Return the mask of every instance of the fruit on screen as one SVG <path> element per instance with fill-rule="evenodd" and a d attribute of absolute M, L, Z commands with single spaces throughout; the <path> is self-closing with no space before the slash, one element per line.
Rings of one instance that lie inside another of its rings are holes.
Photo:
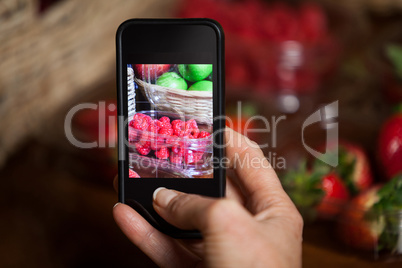
<path fill-rule="evenodd" d="M 192 91 L 208 91 L 212 92 L 213 88 L 213 83 L 211 81 L 203 80 L 195 83 L 187 90 Z"/>
<path fill-rule="evenodd" d="M 163 74 L 157 79 L 156 84 L 160 86 L 171 88 L 186 90 L 187 88 L 187 84 L 185 80 L 176 73 L 174 72 L 167 72 Z"/>
<path fill-rule="evenodd" d="M 178 64 L 178 69 L 181 75 L 187 80 L 191 82 L 196 82 L 204 79 L 208 77 L 212 72 L 212 64 Z"/>

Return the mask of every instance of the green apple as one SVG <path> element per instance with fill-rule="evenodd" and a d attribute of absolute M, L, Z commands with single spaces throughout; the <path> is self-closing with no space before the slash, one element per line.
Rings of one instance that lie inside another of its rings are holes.
<path fill-rule="evenodd" d="M 176 73 L 174 72 L 167 72 L 163 74 L 157 79 L 156 84 L 160 86 L 178 89 L 186 90 L 188 86 L 187 85 L 186 81 Z"/>
<path fill-rule="evenodd" d="M 200 81 L 208 77 L 212 72 L 212 64 L 178 64 L 178 69 L 180 73 L 185 79 L 189 81 L 194 82 Z"/>
<path fill-rule="evenodd" d="M 207 91 L 212 92 L 213 88 L 213 83 L 211 81 L 203 80 L 195 83 L 187 90 L 192 91 Z"/>

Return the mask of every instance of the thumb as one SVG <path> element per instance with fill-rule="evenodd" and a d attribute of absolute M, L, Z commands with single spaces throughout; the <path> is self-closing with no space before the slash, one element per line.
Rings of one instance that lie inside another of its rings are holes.
<path fill-rule="evenodd" d="M 242 208 L 236 202 L 228 199 L 220 199 L 208 197 L 204 197 L 193 194 L 188 194 L 164 188 L 159 188 L 155 190 L 153 197 L 154 197 L 153 205 L 158 214 L 168 222 L 179 228 L 189 230 L 196 229 L 202 232 L 211 231 L 211 228 L 219 228 L 220 219 L 226 215 L 231 214 L 233 217 L 233 214 L 244 213 L 239 211 Z"/>

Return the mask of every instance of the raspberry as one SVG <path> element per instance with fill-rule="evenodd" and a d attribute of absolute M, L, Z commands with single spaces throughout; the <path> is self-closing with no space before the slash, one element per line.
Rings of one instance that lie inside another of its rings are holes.
<path fill-rule="evenodd" d="M 179 140 L 177 136 L 175 135 L 171 135 L 171 137 L 170 138 L 166 138 L 166 144 L 173 145 L 173 146 L 179 143 Z"/>
<path fill-rule="evenodd" d="M 174 133 L 173 129 L 171 128 L 164 127 L 159 130 L 159 134 L 163 135 L 172 136 Z"/>
<path fill-rule="evenodd" d="M 150 145 L 152 144 L 148 141 L 143 143 L 140 142 L 135 144 L 137 152 L 142 155 L 148 155 L 151 150 Z"/>
<path fill-rule="evenodd" d="M 158 122 L 160 122 L 156 119 L 151 121 L 150 122 L 147 130 L 153 133 L 158 133 L 160 128 L 158 125 Z"/>
<path fill-rule="evenodd" d="M 134 127 L 135 129 L 142 130 L 147 130 L 148 127 L 150 122 L 152 121 L 151 117 L 147 116 L 149 115 L 140 114 L 142 113 L 137 113 L 134 117 L 132 121 L 130 122 L 130 126 Z"/>
<path fill-rule="evenodd" d="M 159 120 L 159 122 L 166 124 L 170 124 L 170 119 L 168 117 L 164 116 L 165 117 L 161 117 Z"/>
<path fill-rule="evenodd" d="M 182 156 L 183 156 L 185 151 L 183 147 L 173 146 L 171 150 L 173 151 L 171 152 L 177 155 Z"/>
<path fill-rule="evenodd" d="M 139 178 L 141 177 L 137 174 L 139 173 L 137 173 L 131 169 L 129 169 L 129 178 Z"/>
<path fill-rule="evenodd" d="M 211 135 L 211 134 L 205 131 L 201 131 L 198 136 L 198 139 L 207 137 Z"/>
<path fill-rule="evenodd" d="M 175 120 L 173 121 L 172 122 L 172 127 L 175 135 L 179 137 L 183 137 L 184 135 L 185 129 L 185 125 L 183 121 L 179 120 Z"/>
<path fill-rule="evenodd" d="M 137 131 L 131 128 L 129 128 L 128 133 L 128 140 L 130 143 L 135 142 L 137 141 L 138 135 Z"/>
<path fill-rule="evenodd" d="M 169 152 L 168 148 L 163 146 L 164 147 L 162 147 L 158 150 L 157 150 L 155 154 L 157 158 L 162 159 L 167 159 L 169 156 Z"/>
<path fill-rule="evenodd" d="M 146 115 L 142 113 L 136 113 L 133 117 L 134 120 L 137 120 L 143 118 L 149 118 L 151 120 L 150 116 Z"/>
<path fill-rule="evenodd" d="M 193 151 L 194 155 L 194 159 L 195 161 L 193 162 L 197 162 L 201 160 L 204 154 L 204 152 L 200 151 Z"/>
<path fill-rule="evenodd" d="M 193 118 L 185 123 L 185 131 L 184 136 L 186 136 L 191 139 L 194 139 L 198 137 L 199 131 L 198 126 L 195 120 Z"/>
<path fill-rule="evenodd" d="M 155 137 L 151 140 L 151 144 L 150 146 L 152 150 L 157 150 L 162 146 L 164 145 L 164 138 L 160 137 Z"/>
<path fill-rule="evenodd" d="M 170 162 L 174 164 L 181 164 L 183 160 L 183 156 L 176 154 L 172 152 L 170 155 Z"/>
<path fill-rule="evenodd" d="M 189 121 L 185 122 L 185 128 L 188 129 L 193 128 L 197 128 L 198 130 L 198 126 L 195 120 L 194 119 L 190 119 L 192 120 L 187 120 Z"/>
<path fill-rule="evenodd" d="M 160 118 L 157 123 L 160 128 L 172 128 L 172 125 L 170 123 L 170 119 L 168 117 L 164 116 L 165 117 Z"/>
<path fill-rule="evenodd" d="M 187 150 L 184 155 L 184 161 L 188 164 L 195 163 L 202 159 L 203 154 L 202 152 L 190 150 Z"/>

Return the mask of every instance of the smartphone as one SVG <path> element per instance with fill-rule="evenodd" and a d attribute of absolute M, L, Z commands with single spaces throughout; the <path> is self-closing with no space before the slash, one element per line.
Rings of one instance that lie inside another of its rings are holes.
<path fill-rule="evenodd" d="M 208 19 L 132 19 L 121 24 L 116 33 L 117 67 L 119 162 L 119 201 L 132 207 L 157 229 L 175 238 L 200 238 L 201 234 L 196 230 L 181 230 L 169 224 L 154 211 L 152 204 L 152 196 L 155 189 L 162 187 L 212 197 L 223 197 L 225 190 L 225 171 L 221 160 L 224 155 L 224 129 L 225 125 L 224 112 L 224 36 L 222 28 L 216 21 Z"/>

